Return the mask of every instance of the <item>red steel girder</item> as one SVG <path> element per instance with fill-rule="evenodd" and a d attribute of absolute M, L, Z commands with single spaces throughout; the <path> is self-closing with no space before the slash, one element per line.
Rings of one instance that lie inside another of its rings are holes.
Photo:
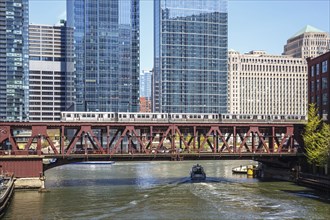
<path fill-rule="evenodd" d="M 82 125 L 78 131 L 77 132 L 73 140 L 69 145 L 67 148 L 66 155 L 70 155 L 79 138 L 83 135 L 85 142 L 87 137 L 87 136 L 96 143 L 93 144 L 98 148 L 98 149 L 101 153 L 105 153 L 104 150 L 99 141 L 96 137 L 91 127 L 91 126 L 86 125 Z"/>
<path fill-rule="evenodd" d="M 131 152 L 150 154 L 156 144 L 156 150 L 152 152 L 156 154 L 164 144 L 164 140 L 169 140 L 169 146 L 172 154 L 180 154 L 183 145 L 187 152 L 200 152 L 202 148 L 207 142 L 213 152 L 220 153 L 248 153 L 260 151 L 266 153 L 279 153 L 292 150 L 294 141 L 302 138 L 298 137 L 301 132 L 296 131 L 296 125 L 292 124 L 267 124 L 263 123 L 257 124 L 218 124 L 196 123 L 192 124 L 180 123 L 108 123 L 99 123 L 93 122 L 89 123 L 69 122 L 64 123 L 60 122 L 30 122 L 20 122 L 18 123 L 0 122 L 0 145 L 8 141 L 14 154 L 28 154 L 28 150 L 34 140 L 37 140 L 37 153 L 41 155 L 41 140 L 45 138 L 53 152 L 47 152 L 56 155 L 60 153 L 64 156 L 74 153 L 73 149 L 81 136 L 84 141 L 88 139 L 93 145 L 95 149 L 98 149 L 97 154 L 106 154 L 111 155 L 119 153 L 118 149 L 124 137 L 129 140 L 123 149 Z M 12 134 L 15 129 L 27 129 L 32 131 L 24 150 L 19 149 L 14 136 Z M 59 153 L 47 133 L 47 129 L 55 129 L 60 129 L 61 137 Z M 65 131 L 69 129 L 78 129 L 69 146 L 65 146 Z M 92 130 L 97 128 L 101 130 L 101 142 Z M 102 139 L 103 135 L 102 131 L 106 131 L 106 147 L 102 148 Z M 157 134 L 161 138 L 157 144 L 154 141 Z M 241 139 L 240 145 L 237 149 L 237 137 Z M 211 136 L 215 137 L 211 142 L 206 139 Z M 202 144 L 200 140 L 203 136 L 206 137 Z M 259 143 L 254 143 L 257 138 Z M 278 148 L 274 149 L 276 143 Z M 193 136 L 188 138 L 188 134 Z M 208 148 L 207 152 L 211 152 Z M 251 142 L 247 141 L 251 139 Z"/>

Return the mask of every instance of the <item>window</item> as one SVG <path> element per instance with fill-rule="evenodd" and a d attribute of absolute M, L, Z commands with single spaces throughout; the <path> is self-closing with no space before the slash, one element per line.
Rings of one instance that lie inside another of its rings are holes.
<path fill-rule="evenodd" d="M 328 106 L 328 94 L 326 93 L 325 92 L 322 96 L 322 105 L 326 106 L 327 104 Z"/>
<path fill-rule="evenodd" d="M 318 63 L 316 66 L 316 75 L 320 75 L 319 74 L 320 65 Z"/>
<path fill-rule="evenodd" d="M 328 60 L 322 62 L 322 73 L 328 72 L 327 71 L 327 61 Z"/>
<path fill-rule="evenodd" d="M 327 89 L 327 79 L 328 78 L 324 77 L 322 79 L 322 90 L 325 89 Z"/>
<path fill-rule="evenodd" d="M 314 73 L 315 69 L 313 65 L 311 68 L 311 77 L 314 77 Z"/>

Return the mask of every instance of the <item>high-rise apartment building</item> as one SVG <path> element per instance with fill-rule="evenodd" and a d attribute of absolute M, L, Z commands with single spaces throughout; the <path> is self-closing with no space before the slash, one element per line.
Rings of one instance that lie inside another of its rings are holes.
<path fill-rule="evenodd" d="M 330 114 L 329 116 L 330 108 L 330 50 L 322 55 L 321 55 L 312 59 L 308 58 L 307 60 L 308 64 L 308 103 L 315 103 L 318 110 L 318 113 L 322 119 L 330 123 Z"/>
<path fill-rule="evenodd" d="M 228 112 L 234 114 L 285 115 L 306 115 L 307 111 L 307 69 L 306 60 L 302 58 L 295 58 L 288 56 L 269 55 L 262 51 L 252 51 L 246 54 L 241 54 L 236 51 L 230 50 L 228 53 L 229 66 L 228 77 L 228 87 L 229 99 Z"/>
<path fill-rule="evenodd" d="M 330 37 L 329 33 L 325 32 L 314 27 L 309 25 L 307 25 L 293 36 L 287 40 L 287 44 L 284 46 L 284 50 L 283 55 L 287 55 L 298 58 L 303 58 L 305 59 L 309 57 L 313 58 L 322 54 L 329 50 L 330 46 Z"/>
<path fill-rule="evenodd" d="M 30 70 L 29 91 L 29 121 L 55 121 L 60 120 L 60 112 L 66 110 L 66 106 L 65 104 L 67 95 L 66 92 L 67 80 L 70 84 L 70 77 L 74 69 L 67 69 L 67 62 L 73 62 L 67 59 L 67 49 L 71 48 L 67 43 L 67 29 L 64 21 L 62 21 L 62 25 L 57 26 L 45 25 L 38 25 L 34 24 L 29 26 L 29 66 Z"/>
<path fill-rule="evenodd" d="M 140 75 L 140 97 L 146 97 L 150 98 L 151 96 L 152 75 L 152 71 L 145 71 L 144 69 Z"/>
<path fill-rule="evenodd" d="M 139 101 L 139 0 L 95 0 L 91 1 L 79 0 L 71 0 L 67 2 L 67 16 L 68 26 L 74 28 L 73 36 L 74 40 L 75 68 L 75 73 L 76 111 L 115 111 L 134 112 L 138 111 Z"/>
<path fill-rule="evenodd" d="M 28 118 L 28 72 L 28 0 L 1 0 L 0 3 L 0 120 L 16 121 L 25 120 Z"/>
<path fill-rule="evenodd" d="M 151 101 L 152 87 L 151 89 L 152 83 L 152 71 L 142 71 L 142 73 L 140 75 L 140 112 L 151 112 L 152 110 Z"/>
<path fill-rule="evenodd" d="M 187 0 L 183 1 L 173 0 L 154 0 L 154 64 L 153 89 L 153 111 L 158 112 L 222 113 L 227 111 L 227 31 L 228 27 L 227 4 L 227 0 L 210 1 L 200 0 Z"/>

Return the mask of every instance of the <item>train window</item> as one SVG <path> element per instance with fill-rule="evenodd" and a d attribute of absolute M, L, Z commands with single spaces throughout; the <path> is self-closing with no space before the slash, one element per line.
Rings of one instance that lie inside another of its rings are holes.
<path fill-rule="evenodd" d="M 179 117 L 179 115 L 177 115 L 174 117 L 178 119 Z"/>
<path fill-rule="evenodd" d="M 157 118 L 157 115 L 152 115 L 152 118 Z"/>
<path fill-rule="evenodd" d="M 134 118 L 134 114 L 130 114 L 130 118 Z"/>
<path fill-rule="evenodd" d="M 67 114 L 67 117 L 71 117 L 71 114 Z"/>
<path fill-rule="evenodd" d="M 108 118 L 110 118 L 110 114 L 108 114 Z"/>
<path fill-rule="evenodd" d="M 123 118 L 126 118 L 128 116 L 125 114 L 123 114 Z"/>
<path fill-rule="evenodd" d="M 253 115 L 253 119 L 258 119 L 258 116 L 257 115 Z"/>
<path fill-rule="evenodd" d="M 82 117 L 86 117 L 86 114 L 82 114 Z"/>
<path fill-rule="evenodd" d="M 186 115 L 182 115 L 182 118 L 186 118 L 187 116 Z"/>
<path fill-rule="evenodd" d="M 122 116 L 123 115 L 119 114 L 119 118 L 122 118 Z"/>
<path fill-rule="evenodd" d="M 208 119 L 208 115 L 204 115 L 204 119 Z"/>
<path fill-rule="evenodd" d="M 92 117 L 95 117 L 95 114 L 92 114 Z"/>

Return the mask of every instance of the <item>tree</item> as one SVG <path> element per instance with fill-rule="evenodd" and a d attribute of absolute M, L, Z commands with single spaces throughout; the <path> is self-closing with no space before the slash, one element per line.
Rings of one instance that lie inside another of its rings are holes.
<path fill-rule="evenodd" d="M 308 163 L 317 165 L 318 166 L 323 166 L 327 163 L 329 159 L 330 149 L 330 125 L 323 123 L 319 116 L 317 114 L 317 110 L 314 103 L 309 105 L 308 118 L 308 122 L 306 126 L 304 131 L 303 138 L 305 145 L 306 154 Z"/>

